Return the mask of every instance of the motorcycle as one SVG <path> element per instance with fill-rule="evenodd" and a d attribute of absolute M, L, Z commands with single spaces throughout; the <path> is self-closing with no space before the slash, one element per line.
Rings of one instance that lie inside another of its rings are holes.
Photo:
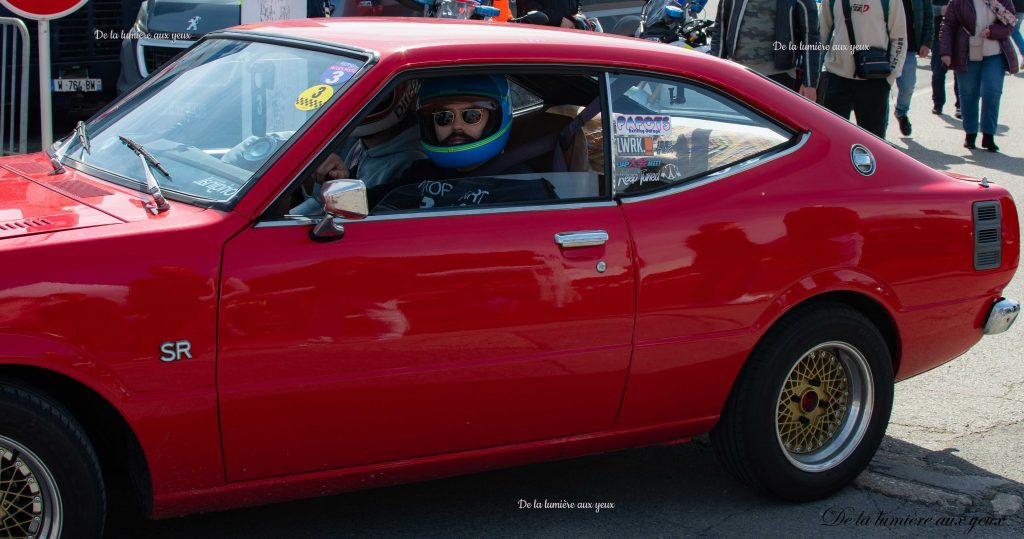
<path fill-rule="evenodd" d="M 464 20 L 483 20 L 541 25 L 545 25 L 549 22 L 547 15 L 539 11 L 531 11 L 518 17 L 512 17 L 517 11 L 516 0 L 397 0 L 403 5 L 417 9 L 421 9 L 424 17 L 431 18 L 444 18 Z M 596 18 L 586 18 L 581 9 L 570 18 L 578 29 L 601 32 L 602 28 Z"/>
<path fill-rule="evenodd" d="M 641 22 L 635 37 L 696 50 L 700 52 L 710 52 L 711 29 L 714 24 L 713 20 L 696 18 L 706 5 L 707 0 L 687 0 L 681 4 L 676 0 L 651 0 L 644 4 L 641 14 Z"/>

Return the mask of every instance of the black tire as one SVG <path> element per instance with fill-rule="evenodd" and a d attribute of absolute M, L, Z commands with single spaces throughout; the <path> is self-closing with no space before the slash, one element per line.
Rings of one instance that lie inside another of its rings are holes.
<path fill-rule="evenodd" d="M 829 496 L 850 483 L 865 469 L 885 435 L 893 400 L 893 373 L 890 352 L 880 332 L 863 314 L 847 306 L 829 302 L 798 308 L 772 327 L 752 352 L 733 387 L 720 420 L 710 435 L 717 457 L 733 475 L 763 492 L 790 501 L 809 501 Z"/>
<path fill-rule="evenodd" d="M 82 428 L 65 408 L 42 393 L 16 382 L 0 381 L 0 491 L 6 503 L 0 509 L 0 518 L 8 537 L 33 535 L 41 539 L 59 538 L 63 539 L 98 538 L 102 536 L 106 505 L 104 486 L 97 457 Z"/>

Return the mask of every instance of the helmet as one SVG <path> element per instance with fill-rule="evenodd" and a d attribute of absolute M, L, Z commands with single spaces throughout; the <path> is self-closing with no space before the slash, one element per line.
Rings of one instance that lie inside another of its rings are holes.
<path fill-rule="evenodd" d="M 371 113 L 364 118 L 354 130 L 352 135 L 356 137 L 366 137 L 380 132 L 399 124 L 407 115 L 415 103 L 419 85 L 419 81 L 407 81 L 398 85 L 387 99 L 378 104 Z"/>
<path fill-rule="evenodd" d="M 504 76 L 496 75 L 492 76 L 483 75 L 479 76 L 461 76 L 426 79 L 421 85 L 417 106 L 420 118 L 422 144 L 427 155 L 434 164 L 443 168 L 464 168 L 482 163 L 499 154 L 504 148 L 510 133 L 512 114 L 508 83 Z M 480 139 L 464 144 L 453 146 L 440 146 L 437 141 L 432 118 L 429 113 L 432 105 L 456 100 L 462 97 L 478 100 L 482 97 L 494 102 L 497 108 L 490 115 Z"/>

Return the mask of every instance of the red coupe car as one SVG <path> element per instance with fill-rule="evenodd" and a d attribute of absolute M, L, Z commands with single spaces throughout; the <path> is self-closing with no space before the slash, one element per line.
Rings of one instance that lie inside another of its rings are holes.
<path fill-rule="evenodd" d="M 709 432 L 722 464 L 753 487 L 786 500 L 811 500 L 836 492 L 863 471 L 885 434 L 895 383 L 944 363 L 1012 324 L 1019 306 L 1000 295 L 1019 264 L 1020 227 L 1013 199 L 997 182 L 936 172 L 848 122 L 740 66 L 681 49 L 629 38 L 523 25 L 410 19 L 308 19 L 214 32 L 44 153 L 0 159 L 0 518 L 13 537 L 94 537 L 103 533 L 106 486 L 126 477 L 153 518 L 328 494 L 671 441 Z"/>

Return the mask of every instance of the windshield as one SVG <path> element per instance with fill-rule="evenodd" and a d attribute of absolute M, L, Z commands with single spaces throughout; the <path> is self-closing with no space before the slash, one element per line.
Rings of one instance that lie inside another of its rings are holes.
<path fill-rule="evenodd" d="M 300 128 L 344 89 L 366 60 L 309 50 L 256 42 L 212 38 L 200 44 L 178 59 L 171 68 L 87 124 L 91 152 L 82 151 L 78 137 L 70 137 L 64 154 L 71 159 L 145 185 L 146 177 L 142 162 L 118 137 L 126 137 L 141 145 L 167 168 L 168 175 L 156 174 L 161 189 L 169 195 L 179 194 L 212 202 L 226 202 L 236 195 L 281 146 L 287 143 Z"/>

